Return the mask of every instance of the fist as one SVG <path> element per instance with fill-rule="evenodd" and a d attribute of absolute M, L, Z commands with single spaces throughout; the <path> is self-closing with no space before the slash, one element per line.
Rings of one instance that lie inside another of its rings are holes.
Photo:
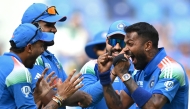
<path fill-rule="evenodd" d="M 128 73 L 128 72 L 130 65 L 129 59 L 123 54 L 118 55 L 117 57 L 115 57 L 113 62 L 114 66 L 114 70 L 115 72 L 119 77 L 126 73 Z"/>
<path fill-rule="evenodd" d="M 98 65 L 98 71 L 101 73 L 108 71 L 111 67 L 112 65 L 113 59 L 111 55 L 110 57 L 108 53 L 106 53 L 104 54 L 99 56 L 97 61 Z"/>

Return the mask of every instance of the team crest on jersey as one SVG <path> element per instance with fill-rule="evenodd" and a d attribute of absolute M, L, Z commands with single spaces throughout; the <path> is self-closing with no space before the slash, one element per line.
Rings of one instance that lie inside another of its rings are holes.
<path fill-rule="evenodd" d="M 150 80 L 149 86 L 151 89 L 154 85 L 155 81 L 154 77 Z"/>
<path fill-rule="evenodd" d="M 31 88 L 28 86 L 23 86 L 21 89 L 22 93 L 26 96 L 24 97 L 28 97 L 29 93 L 31 92 Z"/>
<path fill-rule="evenodd" d="M 149 86 L 151 89 L 154 85 L 154 80 L 151 80 Z"/>
<path fill-rule="evenodd" d="M 164 84 L 166 88 L 164 89 L 168 91 L 170 89 L 174 86 L 174 82 L 172 81 L 166 81 Z"/>
<path fill-rule="evenodd" d="M 49 63 L 45 63 L 45 67 L 51 69 L 51 67 Z"/>

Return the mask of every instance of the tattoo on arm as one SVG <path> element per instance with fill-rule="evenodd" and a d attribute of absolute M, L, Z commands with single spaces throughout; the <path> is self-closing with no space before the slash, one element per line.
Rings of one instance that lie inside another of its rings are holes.
<path fill-rule="evenodd" d="M 120 62 L 118 65 L 118 71 L 123 74 L 127 73 L 129 68 L 129 67 L 126 62 Z"/>

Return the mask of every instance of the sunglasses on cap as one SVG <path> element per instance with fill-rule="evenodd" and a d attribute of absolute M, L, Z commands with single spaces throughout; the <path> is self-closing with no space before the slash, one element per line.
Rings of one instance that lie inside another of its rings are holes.
<path fill-rule="evenodd" d="M 32 22 L 33 23 L 40 17 L 45 13 L 48 13 L 50 15 L 54 15 L 58 14 L 58 13 L 55 6 L 50 6 L 52 7 L 47 8 L 45 11 L 35 18 Z"/>
<path fill-rule="evenodd" d="M 109 38 L 108 39 L 108 44 L 114 47 L 118 42 L 121 48 L 124 48 L 126 44 L 125 43 L 123 39 Z"/>

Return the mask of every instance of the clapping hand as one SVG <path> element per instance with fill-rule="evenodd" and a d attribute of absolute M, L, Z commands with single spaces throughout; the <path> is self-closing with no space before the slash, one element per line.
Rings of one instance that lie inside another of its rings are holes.
<path fill-rule="evenodd" d="M 36 103 L 38 103 L 41 99 L 42 98 L 52 89 L 57 85 L 51 85 L 53 82 L 57 77 L 55 76 L 56 77 L 52 77 L 54 73 L 55 72 L 51 72 L 45 79 L 44 77 L 48 69 L 47 67 L 43 72 L 41 76 L 38 80 L 36 84 L 36 87 L 33 94 L 35 102 Z"/>
<path fill-rule="evenodd" d="M 79 84 L 83 79 L 83 77 L 79 78 L 81 75 L 81 73 L 80 73 L 73 77 L 73 76 L 76 71 L 75 69 L 74 69 L 71 74 L 69 74 L 68 78 L 63 82 L 59 79 L 56 86 L 57 88 L 57 94 L 64 100 L 65 100 L 71 96 L 73 94 L 80 88 L 84 85 L 83 84 Z"/>

